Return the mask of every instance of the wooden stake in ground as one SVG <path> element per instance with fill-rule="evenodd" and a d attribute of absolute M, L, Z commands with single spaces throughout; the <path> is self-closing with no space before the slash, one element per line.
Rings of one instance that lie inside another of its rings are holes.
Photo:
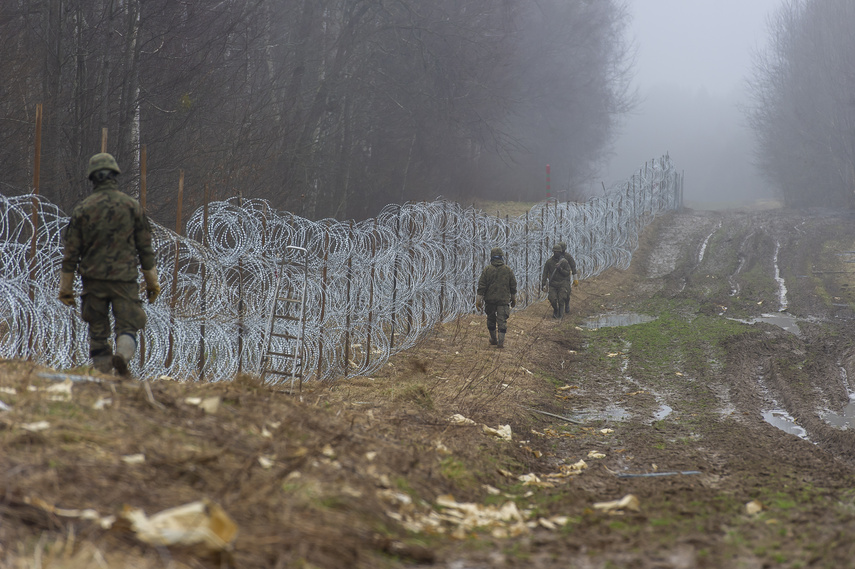
<path fill-rule="evenodd" d="M 170 305 L 170 328 L 168 342 L 168 353 L 165 364 L 166 369 L 170 367 L 173 361 L 174 355 L 174 337 L 173 333 L 174 321 L 174 315 L 178 294 L 177 296 L 178 273 L 179 268 L 178 265 L 180 249 L 180 242 L 176 239 L 174 258 L 172 286 L 172 295 Z M 182 215 L 184 176 L 184 170 L 182 169 L 179 174 L 179 185 L 177 199 L 176 226 L 176 234 L 180 237 L 182 229 Z"/>
<path fill-rule="evenodd" d="M 36 281 L 36 258 L 37 242 L 39 223 L 39 200 L 33 196 L 31 218 L 32 224 L 32 234 L 29 259 L 30 261 L 30 287 L 29 294 L 31 302 L 34 302 Z M 40 171 L 41 136 L 42 120 L 42 104 L 38 104 L 36 108 L 36 123 L 34 161 L 33 184 L 33 195 L 35 196 L 39 195 Z M 33 338 L 32 334 L 33 326 L 30 326 L 30 335 L 28 341 L 28 357 L 31 355 L 33 347 Z"/>

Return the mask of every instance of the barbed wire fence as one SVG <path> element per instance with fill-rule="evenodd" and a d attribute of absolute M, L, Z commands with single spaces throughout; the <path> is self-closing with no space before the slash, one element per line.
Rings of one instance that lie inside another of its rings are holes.
<path fill-rule="evenodd" d="M 149 320 L 140 337 L 140 350 L 131 367 L 136 376 L 226 381 L 241 373 L 261 373 L 265 323 L 272 308 L 276 279 L 302 283 L 302 268 L 288 260 L 290 244 L 308 250 L 304 380 L 329 380 L 372 373 L 395 353 L 412 347 L 434 326 L 473 311 L 478 278 L 492 247 L 502 247 L 519 283 L 517 311 L 544 298 L 540 290 L 541 271 L 554 243 L 564 240 L 576 260 L 579 279 L 591 278 L 610 267 L 628 268 L 641 231 L 657 214 L 682 207 L 682 178 L 667 155 L 645 164 L 630 179 L 583 203 L 548 201 L 539 203 L 523 216 L 501 218 L 447 200 L 386 206 L 376 218 L 359 222 L 313 221 L 272 209 L 266 200 L 233 198 L 198 209 L 187 222 L 186 237 L 153 223 L 153 241 L 163 293 L 154 304 L 143 304 Z M 0 357 L 27 359 L 61 370 L 88 364 L 88 330 L 77 309 L 68 308 L 57 300 L 63 232 L 69 217 L 38 194 L 10 197 L 0 195 Z"/>

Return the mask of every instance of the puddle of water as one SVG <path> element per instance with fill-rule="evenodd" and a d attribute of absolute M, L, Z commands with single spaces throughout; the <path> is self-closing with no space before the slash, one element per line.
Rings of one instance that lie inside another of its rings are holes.
<path fill-rule="evenodd" d="M 720 221 L 713 231 L 709 234 L 703 242 L 700 248 L 698 255 L 698 265 L 700 265 L 703 261 L 708 243 L 717 230 L 722 227 L 722 222 Z"/>
<path fill-rule="evenodd" d="M 809 440 L 805 429 L 797 424 L 792 416 L 785 411 L 780 409 L 773 409 L 762 413 L 764 420 L 773 426 L 783 431 L 797 436 L 805 440 Z"/>
<path fill-rule="evenodd" d="M 780 243 L 776 241 L 776 248 L 773 259 L 774 267 L 774 277 L 779 287 L 778 293 L 780 310 L 782 311 L 788 308 L 787 291 L 784 279 L 780 276 L 780 272 L 778 264 L 778 256 L 780 248 Z"/>
<path fill-rule="evenodd" d="M 829 424 L 840 429 L 846 430 L 855 427 L 855 400 L 851 400 L 840 413 L 828 412 L 821 417 Z"/>
<path fill-rule="evenodd" d="M 587 329 L 596 329 L 604 327 L 621 327 L 650 322 L 657 319 L 657 317 L 634 313 L 611 313 L 587 318 L 583 325 Z"/>
<path fill-rule="evenodd" d="M 790 332 L 797 336 L 800 336 L 800 330 L 797 323 L 799 321 L 794 317 L 785 313 L 776 313 L 774 314 L 763 314 L 759 317 L 750 319 L 740 319 L 732 318 L 732 320 L 748 324 L 754 324 L 758 322 L 764 322 L 778 326 L 786 331 Z"/>
<path fill-rule="evenodd" d="M 664 419 L 672 413 L 673 409 L 669 406 L 665 404 L 662 404 L 654 415 L 654 420 L 658 421 Z"/>

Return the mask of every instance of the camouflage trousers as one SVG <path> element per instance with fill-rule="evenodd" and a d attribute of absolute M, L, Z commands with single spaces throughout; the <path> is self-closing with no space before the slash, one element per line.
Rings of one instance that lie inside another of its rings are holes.
<path fill-rule="evenodd" d="M 569 282 L 550 283 L 548 293 L 548 299 L 551 304 L 564 303 L 568 302 L 570 297 L 572 283 L 568 281 Z"/>
<path fill-rule="evenodd" d="M 507 329 L 507 323 L 510 313 L 510 308 L 508 304 L 493 304 L 487 303 L 485 306 L 485 310 L 487 317 L 487 328 L 492 331 L 498 329 L 499 332 L 505 333 Z"/>
<path fill-rule="evenodd" d="M 107 356 L 113 354 L 109 342 L 111 331 L 110 312 L 112 307 L 112 314 L 115 321 L 115 337 L 125 333 L 136 335 L 137 331 L 145 326 L 147 318 L 142 306 L 138 282 L 126 282 L 99 280 L 84 280 L 81 301 L 81 317 L 89 326 L 90 357 Z"/>

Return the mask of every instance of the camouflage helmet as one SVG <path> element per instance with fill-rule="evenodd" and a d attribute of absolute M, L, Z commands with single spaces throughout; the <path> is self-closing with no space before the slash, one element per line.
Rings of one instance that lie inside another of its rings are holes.
<path fill-rule="evenodd" d="M 562 252 L 566 252 L 567 248 L 567 247 L 566 243 L 562 241 L 563 242 L 558 242 L 557 244 L 561 249 Z"/>
<path fill-rule="evenodd" d="M 560 244 L 556 243 L 557 244 L 553 245 L 552 250 L 554 252 L 559 252 L 559 253 L 563 252 L 563 250 Z"/>
<path fill-rule="evenodd" d="M 491 249 L 491 258 L 501 258 L 505 255 L 502 249 L 498 247 L 495 247 Z"/>
<path fill-rule="evenodd" d="M 91 157 L 88 164 L 87 174 L 87 178 L 91 178 L 93 173 L 99 170 L 105 169 L 113 171 L 117 174 L 122 174 L 114 157 L 108 153 L 100 153 Z"/>

